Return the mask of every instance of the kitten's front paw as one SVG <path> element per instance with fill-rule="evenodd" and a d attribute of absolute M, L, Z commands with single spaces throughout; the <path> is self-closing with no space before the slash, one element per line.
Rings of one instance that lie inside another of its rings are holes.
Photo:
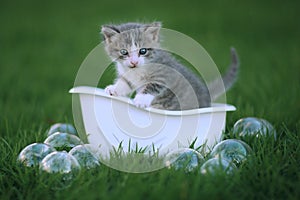
<path fill-rule="evenodd" d="M 114 85 L 110 85 L 106 87 L 105 90 L 106 93 L 112 96 L 118 96 L 118 94 L 116 90 L 116 86 Z"/>
<path fill-rule="evenodd" d="M 136 94 L 136 95 L 133 101 L 134 101 L 134 104 L 138 107 L 144 108 L 149 107 L 150 107 L 152 100 L 153 102 L 154 96 L 150 94 Z"/>

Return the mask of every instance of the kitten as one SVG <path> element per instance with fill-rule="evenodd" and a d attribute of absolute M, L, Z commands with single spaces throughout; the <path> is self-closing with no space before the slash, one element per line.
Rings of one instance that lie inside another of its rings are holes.
<path fill-rule="evenodd" d="M 105 43 L 105 49 L 108 54 L 116 64 L 118 76 L 114 84 L 106 87 L 105 90 L 108 94 L 115 96 L 125 96 L 136 90 L 136 94 L 134 100 L 135 105 L 139 107 L 151 107 L 168 110 L 185 110 L 211 106 L 211 97 L 214 99 L 220 95 L 222 91 L 217 91 L 216 85 L 218 85 L 218 80 L 208 86 L 198 77 L 174 58 L 171 54 L 164 50 L 160 49 L 160 39 L 159 34 L 161 25 L 158 21 L 150 24 L 131 23 L 127 23 L 119 25 L 107 25 L 103 26 L 101 31 L 104 37 Z M 234 82 L 236 78 L 239 65 L 237 55 L 233 47 L 231 50 L 232 62 L 228 71 L 223 78 L 225 89 L 228 89 Z M 208 88 L 209 86 L 210 91 L 215 91 L 210 96 Z"/>

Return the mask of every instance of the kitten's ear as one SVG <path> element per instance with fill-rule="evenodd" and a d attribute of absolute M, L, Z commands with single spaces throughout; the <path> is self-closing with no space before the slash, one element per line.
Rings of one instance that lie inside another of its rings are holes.
<path fill-rule="evenodd" d="M 109 26 L 105 25 L 106 26 L 102 26 L 101 31 L 101 32 L 103 35 L 106 42 L 111 42 L 111 37 L 115 35 L 120 33 L 120 32 L 117 28 L 113 26 Z"/>
<path fill-rule="evenodd" d="M 145 25 L 145 29 L 144 30 L 146 34 L 150 35 L 152 39 L 156 42 L 160 41 L 159 40 L 159 31 L 160 33 L 161 23 L 159 22 L 155 22 L 150 24 Z"/>

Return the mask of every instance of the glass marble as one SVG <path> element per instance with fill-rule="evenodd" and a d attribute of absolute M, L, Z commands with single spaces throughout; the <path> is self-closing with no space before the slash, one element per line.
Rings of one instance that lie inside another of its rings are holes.
<path fill-rule="evenodd" d="M 39 166 L 40 163 L 44 157 L 53 152 L 56 151 L 55 148 L 52 147 L 46 144 L 40 143 L 34 143 L 27 146 L 22 150 L 18 156 L 17 161 L 18 162 L 27 167 L 35 167 Z"/>
<path fill-rule="evenodd" d="M 72 183 L 80 173 L 81 168 L 77 160 L 71 155 L 65 151 L 61 151 L 63 152 L 54 152 L 48 155 L 41 161 L 39 169 L 41 174 L 43 175 L 45 185 L 53 189 L 63 189 L 71 185 Z"/>
<path fill-rule="evenodd" d="M 237 168 L 233 163 L 225 159 L 219 158 L 212 158 L 208 160 L 201 166 L 200 171 L 200 173 L 205 174 L 209 174 L 213 175 L 220 174 L 232 174 Z"/>
<path fill-rule="evenodd" d="M 48 131 L 47 136 L 49 136 L 57 132 L 63 132 L 78 136 L 78 134 L 75 128 L 72 124 L 64 123 L 55 123 L 57 124 L 53 124 Z"/>
<path fill-rule="evenodd" d="M 238 135 L 242 137 L 247 136 L 252 136 L 259 137 L 263 135 L 266 136 L 273 134 L 274 134 L 274 138 L 276 139 L 276 132 L 274 128 L 271 123 L 264 119 L 257 118 L 253 117 L 246 117 L 248 118 L 243 118 L 237 121 L 234 125 L 233 129 L 233 133 Z"/>
<path fill-rule="evenodd" d="M 53 147 L 57 150 L 59 151 L 66 150 L 64 151 L 69 151 L 74 147 L 83 143 L 77 136 L 67 133 L 56 132 L 48 137 L 44 142 L 44 143 L 49 145 Z"/>
<path fill-rule="evenodd" d="M 186 172 L 191 172 L 198 168 L 200 164 L 204 159 L 202 155 L 198 152 L 195 150 L 188 148 L 180 148 L 180 149 L 172 151 L 166 155 L 165 162 L 166 167 L 171 168 L 177 170 L 183 170 Z"/>
<path fill-rule="evenodd" d="M 246 159 L 252 151 L 251 147 L 243 141 L 235 139 L 228 139 L 223 141 L 222 141 L 216 145 L 214 147 L 210 154 L 211 157 L 216 158 L 220 158 L 230 161 L 228 162 L 233 162 L 234 164 L 238 166 L 242 164 Z"/>
<path fill-rule="evenodd" d="M 100 164 L 97 153 L 98 150 L 89 144 L 86 144 L 82 145 L 78 145 L 71 149 L 69 153 L 71 155 L 75 157 L 79 163 L 82 168 L 89 169 L 98 167 Z"/>

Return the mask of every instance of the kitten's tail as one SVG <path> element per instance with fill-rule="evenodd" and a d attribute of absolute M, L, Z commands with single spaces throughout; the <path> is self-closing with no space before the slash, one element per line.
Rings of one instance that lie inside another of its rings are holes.
<path fill-rule="evenodd" d="M 227 71 L 222 77 L 222 80 L 218 79 L 214 80 L 214 81 L 208 84 L 208 89 L 209 89 L 212 100 L 214 100 L 216 99 L 231 87 L 235 82 L 237 78 L 239 66 L 239 59 L 236 51 L 233 47 L 229 50 L 231 50 L 231 63 L 228 70 Z M 225 91 L 221 90 L 224 89 L 221 87 L 220 89 L 220 81 L 223 81 Z"/>

